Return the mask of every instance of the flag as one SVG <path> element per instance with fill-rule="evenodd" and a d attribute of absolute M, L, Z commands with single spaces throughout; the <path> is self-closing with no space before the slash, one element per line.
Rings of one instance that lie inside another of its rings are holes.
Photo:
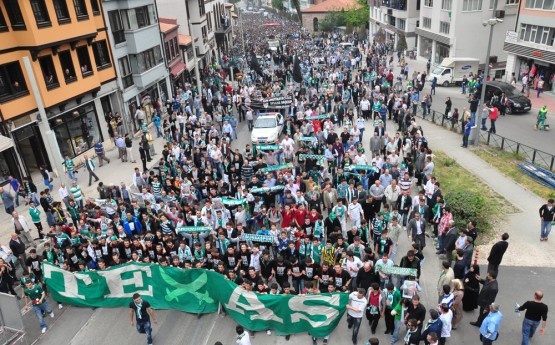
<path fill-rule="evenodd" d="M 251 51 L 250 68 L 256 72 L 258 74 L 263 77 L 263 72 L 259 64 L 258 60 L 254 51 Z"/>
<path fill-rule="evenodd" d="M 295 55 L 294 61 L 293 74 L 292 74 L 294 82 L 301 83 L 303 78 L 302 79 L 302 75 L 299 58 L 296 56 Z"/>

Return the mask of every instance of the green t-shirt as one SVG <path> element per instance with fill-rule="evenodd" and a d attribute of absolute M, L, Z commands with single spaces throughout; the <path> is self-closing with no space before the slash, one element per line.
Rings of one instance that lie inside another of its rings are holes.
<path fill-rule="evenodd" d="M 44 291 L 40 285 L 38 284 L 34 284 L 30 289 L 26 287 L 25 286 L 24 293 L 24 294 L 34 301 L 39 300 L 44 292 Z"/>

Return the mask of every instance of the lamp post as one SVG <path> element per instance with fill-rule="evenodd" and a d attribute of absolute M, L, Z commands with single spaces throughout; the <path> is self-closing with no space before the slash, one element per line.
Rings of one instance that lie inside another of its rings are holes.
<path fill-rule="evenodd" d="M 504 22 L 503 20 L 496 18 L 496 11 L 498 0 L 494 0 L 493 5 L 492 13 L 492 17 L 481 24 L 485 27 L 489 26 L 489 36 L 487 49 L 486 54 L 484 73 L 481 84 L 481 93 L 479 101 L 481 105 L 485 104 L 485 97 L 486 87 L 485 83 L 490 72 L 489 62 L 490 58 L 494 27 L 498 23 Z M 470 136 L 472 145 L 479 145 L 479 134 L 482 126 L 477 123 L 481 120 L 481 114 L 482 108 L 479 108 L 476 113 L 475 123 L 471 130 L 473 132 Z"/>

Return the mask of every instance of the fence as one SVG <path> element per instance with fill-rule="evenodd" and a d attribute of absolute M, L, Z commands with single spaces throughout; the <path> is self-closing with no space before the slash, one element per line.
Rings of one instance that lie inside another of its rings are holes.
<path fill-rule="evenodd" d="M 521 156 L 523 160 L 531 161 L 531 162 L 551 171 L 555 172 L 555 155 L 542 151 L 503 136 L 485 131 L 480 131 L 479 136 L 480 142 L 481 142 L 491 147 L 503 150 Z M 454 123 L 442 113 L 433 110 L 425 116 L 422 115 L 421 109 L 418 109 L 416 116 L 443 127 L 461 134 L 465 124 L 460 120 Z"/>

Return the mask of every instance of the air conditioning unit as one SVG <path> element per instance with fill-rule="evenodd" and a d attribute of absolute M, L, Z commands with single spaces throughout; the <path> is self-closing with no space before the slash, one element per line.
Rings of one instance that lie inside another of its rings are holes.
<path fill-rule="evenodd" d="M 392 9 L 387 9 L 387 13 L 388 15 L 392 15 Z"/>
<path fill-rule="evenodd" d="M 497 63 L 498 61 L 498 56 L 490 56 L 489 63 L 494 64 L 492 63 Z"/>
<path fill-rule="evenodd" d="M 496 11 L 495 12 L 495 17 L 501 19 L 505 17 L 505 11 L 503 10 L 498 10 Z"/>

